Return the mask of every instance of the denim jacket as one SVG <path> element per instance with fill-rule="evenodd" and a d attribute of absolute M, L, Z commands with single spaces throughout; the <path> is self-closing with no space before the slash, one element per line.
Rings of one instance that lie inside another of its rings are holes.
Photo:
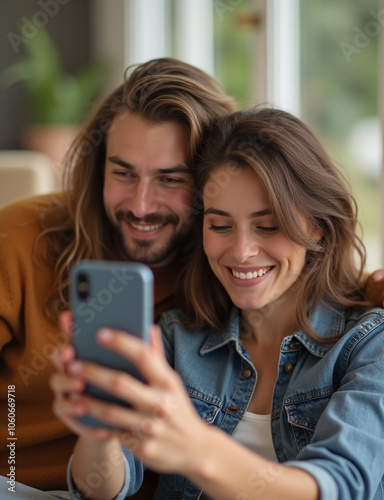
<path fill-rule="evenodd" d="M 271 419 L 272 436 L 276 455 L 279 462 L 308 471 L 319 482 L 321 500 L 384 500 L 384 310 L 376 308 L 362 314 L 352 310 L 318 305 L 311 317 L 311 325 L 319 335 L 330 340 L 324 343 L 312 340 L 299 331 L 284 339 L 281 345 L 277 382 L 274 389 Z M 257 381 L 257 373 L 239 339 L 239 310 L 234 307 L 225 328 L 220 332 L 208 334 L 189 332 L 183 327 L 183 314 L 177 310 L 165 313 L 160 321 L 166 353 L 170 363 L 180 375 L 197 411 L 204 420 L 231 435 L 246 410 Z M 172 474 L 161 474 L 155 500 L 198 499 L 202 492 L 186 478 Z M 127 483 L 137 476 L 139 463 L 132 460 L 127 449 L 123 451 L 129 459 L 130 468 L 127 472 Z M 250 479 L 255 485 L 255 498 L 261 485 L 256 476 Z M 128 491 L 128 484 L 121 492 L 121 499 Z M 276 466 L 271 465 L 271 481 Z M 347 331 L 339 340 L 335 338 Z"/>

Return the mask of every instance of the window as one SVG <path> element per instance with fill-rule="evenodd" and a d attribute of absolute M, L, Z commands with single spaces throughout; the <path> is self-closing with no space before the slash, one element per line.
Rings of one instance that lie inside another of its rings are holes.
<path fill-rule="evenodd" d="M 296 114 L 313 128 L 350 183 L 359 207 L 359 219 L 368 257 L 367 268 L 371 270 L 381 267 L 379 215 L 379 174 L 381 166 L 381 136 L 378 113 L 378 87 L 379 35 L 384 23 L 384 9 L 380 10 L 379 0 L 310 0 L 229 0 L 225 2 L 214 3 L 215 61 L 216 76 L 229 94 L 235 96 L 241 107 L 249 107 L 257 103 L 270 102 Z M 225 9 L 218 11 L 218 5 L 225 5 Z"/>
<path fill-rule="evenodd" d="M 349 180 L 359 208 L 359 218 L 363 231 L 363 239 L 367 248 L 368 260 L 367 265 L 370 270 L 380 267 L 379 191 L 378 184 L 381 166 L 381 136 L 378 113 L 378 47 L 379 36 L 384 18 L 380 12 L 378 0 L 340 0 L 336 2 L 329 0 L 300 0 L 300 73 L 301 107 L 302 118 L 316 130 L 332 155 L 345 171 L 346 175 Z"/>

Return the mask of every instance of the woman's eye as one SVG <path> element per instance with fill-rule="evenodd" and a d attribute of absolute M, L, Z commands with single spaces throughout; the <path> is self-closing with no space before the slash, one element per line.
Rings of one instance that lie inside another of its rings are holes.
<path fill-rule="evenodd" d="M 218 231 L 223 231 L 227 230 L 231 228 L 231 226 L 227 225 L 215 225 L 211 224 L 209 227 L 210 230 L 220 232 Z"/>

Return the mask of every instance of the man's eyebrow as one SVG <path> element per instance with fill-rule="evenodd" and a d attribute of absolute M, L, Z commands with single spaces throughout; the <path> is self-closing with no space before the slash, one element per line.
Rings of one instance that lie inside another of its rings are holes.
<path fill-rule="evenodd" d="M 189 167 L 181 164 L 177 164 L 173 166 L 168 168 L 161 168 L 154 170 L 158 173 L 161 174 L 184 173 L 191 175 L 191 171 Z M 117 156 L 112 156 L 107 159 L 111 162 L 134 172 L 136 169 L 132 164 L 123 160 Z"/>
<path fill-rule="evenodd" d="M 226 217 L 230 217 L 232 215 L 231 214 L 222 210 L 216 209 L 212 207 L 204 211 L 205 216 L 206 215 L 217 215 Z M 265 209 L 263 210 L 251 213 L 249 217 L 259 217 L 272 214 L 270 209 Z"/>

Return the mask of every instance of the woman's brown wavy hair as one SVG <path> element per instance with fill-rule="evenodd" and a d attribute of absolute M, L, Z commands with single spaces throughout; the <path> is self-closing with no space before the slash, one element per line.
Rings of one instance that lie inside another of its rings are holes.
<path fill-rule="evenodd" d="M 363 292 L 364 281 L 365 249 L 356 233 L 357 219 L 356 204 L 347 184 L 314 134 L 303 122 L 286 112 L 271 108 L 256 109 L 238 112 L 217 121 L 207 133 L 195 159 L 193 170 L 197 190 L 194 205 L 201 209 L 203 205 L 201 195 L 208 180 L 217 167 L 226 166 L 227 170 L 220 182 L 229 182 L 231 176 L 244 167 L 253 169 L 265 188 L 278 228 L 292 241 L 307 248 L 307 257 L 303 274 L 298 282 L 299 294 L 296 317 L 299 328 L 316 338 L 308 319 L 313 308 L 322 300 L 346 306 L 365 307 Z M 203 250 L 202 239 L 202 217 L 201 213 L 199 239 L 196 243 L 196 250 L 189 264 L 184 281 L 185 308 L 189 318 L 199 329 L 219 329 L 227 318 L 232 305 L 228 295 L 211 270 Z M 319 229 L 322 236 L 320 241 L 314 243 L 297 222 L 299 213 L 315 230 Z M 219 178 L 215 188 L 220 189 Z M 312 305 L 308 309 L 308 298 Z"/>
<path fill-rule="evenodd" d="M 202 132 L 213 119 L 234 111 L 235 105 L 234 100 L 226 95 L 214 79 L 195 67 L 172 58 L 158 59 L 127 69 L 125 82 L 101 103 L 75 140 L 67 157 L 64 180 L 65 190 L 64 204 L 51 207 L 42 217 L 44 230 L 41 237 L 48 237 L 49 244 L 48 257 L 49 265 L 54 266 L 55 276 L 54 288 L 47 301 L 47 312 L 51 318 L 55 319 L 60 311 L 69 308 L 68 299 L 69 273 L 72 266 L 81 259 L 116 259 L 118 254 L 114 242 L 113 229 L 106 216 L 103 204 L 103 186 L 106 140 L 110 128 L 114 118 L 118 113 L 125 111 L 134 113 L 151 122 L 156 124 L 172 120 L 187 125 L 189 136 L 188 158 L 190 162 L 201 138 Z"/>

